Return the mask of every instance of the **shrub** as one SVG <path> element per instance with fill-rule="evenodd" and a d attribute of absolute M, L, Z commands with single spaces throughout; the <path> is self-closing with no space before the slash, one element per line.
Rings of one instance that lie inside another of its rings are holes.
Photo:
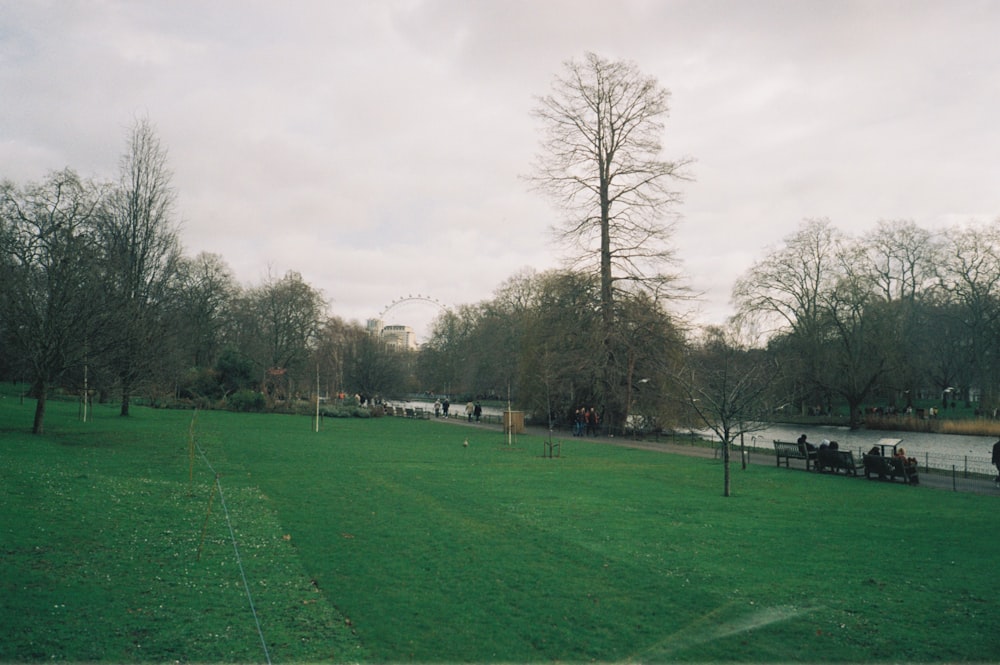
<path fill-rule="evenodd" d="M 367 418 L 371 415 L 367 409 L 358 406 L 342 405 L 336 406 L 328 406 L 321 408 L 320 412 L 323 417 L 338 418 L 350 418 L 354 417 L 363 418 Z"/>
<path fill-rule="evenodd" d="M 266 401 L 263 394 L 252 390 L 239 390 L 228 397 L 226 401 L 227 408 L 232 411 L 247 412 L 258 412 L 263 411 L 266 405 Z"/>

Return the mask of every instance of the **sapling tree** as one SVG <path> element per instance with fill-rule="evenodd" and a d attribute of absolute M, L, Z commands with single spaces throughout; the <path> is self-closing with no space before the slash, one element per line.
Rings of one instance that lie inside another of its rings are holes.
<path fill-rule="evenodd" d="M 692 346 L 687 356 L 676 371 L 675 384 L 681 398 L 689 407 L 698 421 L 711 430 L 720 439 L 724 469 L 724 496 L 731 496 L 730 450 L 734 441 L 746 434 L 767 429 L 770 411 L 769 391 L 777 371 L 776 363 L 763 350 L 747 348 L 732 331 L 721 328 L 709 328 L 703 342 Z"/>

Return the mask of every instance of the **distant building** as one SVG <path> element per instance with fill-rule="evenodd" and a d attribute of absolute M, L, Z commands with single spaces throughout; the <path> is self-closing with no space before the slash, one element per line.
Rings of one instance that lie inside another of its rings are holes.
<path fill-rule="evenodd" d="M 381 330 L 381 338 L 389 348 L 409 350 L 417 350 L 416 335 L 411 327 L 402 325 L 390 325 L 384 326 Z"/>
<path fill-rule="evenodd" d="M 367 319 L 366 325 L 366 329 L 369 334 L 382 340 L 388 348 L 397 349 L 416 350 L 418 347 L 414 330 L 410 326 L 400 325 L 393 325 L 385 326 L 382 319 Z"/>

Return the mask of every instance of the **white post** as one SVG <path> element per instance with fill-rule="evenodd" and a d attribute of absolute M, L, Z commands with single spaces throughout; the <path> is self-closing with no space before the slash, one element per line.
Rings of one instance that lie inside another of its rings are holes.
<path fill-rule="evenodd" d="M 508 382 L 508 393 L 506 421 L 507 429 L 507 445 L 511 447 L 512 443 L 513 419 L 512 417 L 510 394 L 510 385 Z"/>
<path fill-rule="evenodd" d="M 85 424 L 87 421 L 88 397 L 88 372 L 89 364 L 85 361 L 84 372 L 84 380 L 83 401 L 82 420 Z"/>
<path fill-rule="evenodd" d="M 314 432 L 319 433 L 320 411 L 320 390 L 319 367 L 317 363 L 316 374 L 316 385 L 315 402 L 316 400 L 315 416 L 314 423 L 315 421 Z"/>

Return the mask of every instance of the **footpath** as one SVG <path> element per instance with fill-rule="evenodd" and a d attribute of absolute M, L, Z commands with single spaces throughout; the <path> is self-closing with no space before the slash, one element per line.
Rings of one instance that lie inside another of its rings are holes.
<path fill-rule="evenodd" d="M 644 439 L 633 439 L 600 435 L 593 436 L 575 437 L 568 431 L 553 430 L 551 434 L 553 441 L 558 441 L 563 455 L 572 454 L 572 442 L 582 441 L 710 459 L 719 458 L 721 454 L 719 446 L 712 446 L 710 442 L 694 440 L 690 444 Z M 966 477 L 961 472 L 951 473 L 939 470 L 928 471 L 920 470 L 919 484 L 900 489 L 913 489 L 926 488 L 942 491 L 953 491 L 995 496 L 1000 496 L 1000 490 L 992 478 Z M 747 453 L 747 463 L 751 465 L 777 465 L 774 453 L 764 448 L 757 448 Z M 437 420 L 458 426 L 496 431 L 502 431 L 502 425 L 484 422 L 469 422 L 464 418 L 438 418 Z M 525 434 L 537 440 L 539 455 L 542 454 L 543 444 L 551 433 L 544 427 L 526 426 Z M 805 463 L 801 460 L 792 460 L 788 472 L 806 472 Z M 731 464 L 738 469 L 741 465 L 739 448 L 735 445 L 731 450 Z M 876 480 L 866 480 L 863 471 L 859 471 L 859 479 L 868 482 L 880 482 Z"/>

